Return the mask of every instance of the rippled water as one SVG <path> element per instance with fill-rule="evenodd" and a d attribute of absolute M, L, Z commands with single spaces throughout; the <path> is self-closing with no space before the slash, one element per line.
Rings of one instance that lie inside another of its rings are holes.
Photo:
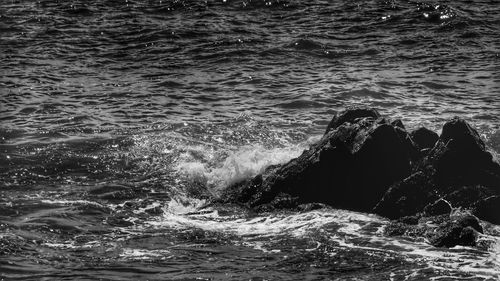
<path fill-rule="evenodd" d="M 500 278 L 500 228 L 489 224 L 478 248 L 435 249 L 418 239 L 387 237 L 382 233 L 387 220 L 376 216 L 338 210 L 324 210 L 301 213 L 286 212 L 257 215 L 233 206 L 206 206 L 207 202 L 227 185 L 256 174 L 269 165 L 288 161 L 317 139 L 334 113 L 351 105 L 368 105 L 393 118 L 401 118 L 409 129 L 424 125 L 438 130 L 447 119 L 458 114 L 476 126 L 494 154 L 500 152 L 500 5 L 495 1 L 281 1 L 277 0 L 163 1 L 99 0 L 95 1 L 7 0 L 0 2 L 0 278 L 24 280 L 124 279 L 305 280 L 337 279 L 342 280 L 495 280 Z"/>

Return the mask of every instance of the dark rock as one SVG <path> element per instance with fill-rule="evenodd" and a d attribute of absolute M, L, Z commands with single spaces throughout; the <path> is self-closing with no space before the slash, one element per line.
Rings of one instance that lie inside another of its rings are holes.
<path fill-rule="evenodd" d="M 406 129 L 403 123 L 400 119 L 397 119 L 391 122 L 392 127 L 393 126 L 401 129 L 405 131 L 406 131 Z"/>
<path fill-rule="evenodd" d="M 500 196 L 493 196 L 477 201 L 472 208 L 474 215 L 475 215 L 483 220 L 487 221 L 494 224 L 500 224 Z"/>
<path fill-rule="evenodd" d="M 255 194 L 259 191 L 258 189 L 262 186 L 263 180 L 263 175 L 257 175 L 248 182 L 244 184 L 240 184 L 238 183 L 233 186 L 228 188 L 228 190 L 238 189 L 238 191 L 234 193 L 226 193 L 226 201 L 235 201 L 243 203 L 250 201 Z"/>
<path fill-rule="evenodd" d="M 467 246 L 475 246 L 477 237 L 473 228 L 469 227 L 461 228 L 462 227 L 451 226 L 453 227 L 448 227 L 437 230 L 439 231 L 429 240 L 430 244 L 436 247 L 453 247 L 458 245 Z"/>
<path fill-rule="evenodd" d="M 485 145 L 476 130 L 471 127 L 465 120 L 456 117 L 445 124 L 443 127 L 442 133 L 439 139 L 444 142 L 454 141 L 454 145 L 457 149 L 461 149 L 463 153 L 478 154 L 482 154 L 485 150 Z"/>
<path fill-rule="evenodd" d="M 241 204 L 256 211 L 270 211 L 277 209 L 311 210 L 321 205 L 358 211 L 370 211 L 391 219 L 401 219 L 393 232 L 424 233 L 434 245 L 445 246 L 456 244 L 470 245 L 474 235 L 467 227 L 480 231 L 471 221 L 467 223 L 449 222 L 452 210 L 469 209 L 480 218 L 500 224 L 500 201 L 500 165 L 493 161 L 478 133 L 463 120 L 456 118 L 446 123 L 440 136 L 429 130 L 421 128 L 409 134 L 399 120 L 391 122 L 383 117 L 375 110 L 367 108 L 355 108 L 340 113 L 332 119 L 323 137 L 298 157 L 285 164 L 269 167 L 262 174 L 226 189 L 221 201 Z M 431 217 L 436 221 L 435 235 L 426 230 L 431 226 L 422 226 L 421 221 Z"/>
<path fill-rule="evenodd" d="M 433 148 L 435 144 L 438 140 L 440 136 L 436 133 L 424 127 L 422 127 L 410 133 L 410 135 L 413 140 L 420 150 Z"/>
<path fill-rule="evenodd" d="M 492 160 L 491 154 L 487 152 L 484 144 L 480 138 L 478 133 L 464 121 L 460 119 L 455 119 L 445 124 L 442 135 L 426 157 L 413 167 L 413 173 L 410 177 L 392 185 L 373 211 L 378 214 L 394 219 L 403 216 L 413 215 L 423 211 L 425 207 L 433 203 L 440 198 L 444 198 L 453 207 L 469 208 L 477 201 L 500 193 L 500 166 Z M 448 208 L 442 204 L 443 210 L 447 212 Z M 426 209 L 435 215 L 431 209 Z M 482 219 L 482 213 L 478 216 Z"/>
<path fill-rule="evenodd" d="M 411 160 L 412 166 L 414 166 L 414 162 L 415 163 L 421 160 L 422 153 L 419 150 L 417 146 L 413 141 L 411 137 L 407 131 L 399 127 L 394 127 L 400 139 L 404 144 L 407 151 L 409 155 Z"/>
<path fill-rule="evenodd" d="M 460 215 L 459 217 L 453 219 L 448 222 L 442 224 L 432 231 L 427 234 L 429 241 L 433 246 L 438 247 L 453 247 L 458 245 L 467 246 L 476 246 L 477 232 L 482 233 L 483 231 L 478 219 L 471 215 Z"/>
<path fill-rule="evenodd" d="M 443 199 L 440 199 L 435 202 L 428 205 L 424 208 L 424 214 L 428 216 L 433 216 L 446 214 L 450 214 L 452 210 L 452 207 L 449 202 Z"/>
<path fill-rule="evenodd" d="M 425 148 L 420 150 L 420 155 L 425 156 L 427 156 L 431 150 L 430 148 Z"/>
<path fill-rule="evenodd" d="M 427 161 L 427 165 L 432 165 L 436 171 L 435 178 L 438 184 L 443 187 L 450 186 L 481 185 L 495 189 L 500 192 L 500 166 L 492 160 L 492 155 L 486 150 L 484 142 L 480 138 L 478 133 L 462 119 L 456 118 L 444 125 L 442 133 L 438 142 L 429 154 Z"/>
<path fill-rule="evenodd" d="M 415 238 L 419 238 L 426 237 L 430 234 L 440 225 L 442 225 L 450 221 L 450 215 L 444 215 L 428 217 L 423 217 L 418 215 L 416 216 L 411 216 L 403 217 L 399 219 L 391 221 L 384 229 L 384 233 L 389 236 L 406 236 Z"/>
<path fill-rule="evenodd" d="M 399 218 L 398 221 L 399 222 L 409 225 L 417 225 L 419 221 L 420 217 L 418 216 L 404 216 L 406 217 Z"/>
<path fill-rule="evenodd" d="M 401 217 L 414 215 L 424 210 L 423 209 L 428 205 L 434 202 L 440 198 L 436 191 L 435 187 L 433 186 L 431 177 L 426 173 L 421 171 L 414 174 L 400 182 L 391 186 L 383 197 L 378 203 L 373 210 L 373 212 L 391 219 L 396 219 Z"/>
<path fill-rule="evenodd" d="M 415 236 L 410 234 L 412 229 L 413 230 L 418 229 L 409 224 L 406 224 L 403 222 L 396 221 L 391 223 L 384 228 L 384 234 L 388 236 Z"/>
<path fill-rule="evenodd" d="M 386 227 L 384 231 L 386 235 L 393 236 L 405 236 L 417 238 L 425 237 L 434 247 L 453 247 L 458 245 L 467 246 L 475 246 L 478 234 L 484 232 L 478 219 L 467 212 L 460 213 L 425 217 L 411 217 L 408 224 L 404 218 L 392 222 Z M 418 218 L 418 222 L 414 221 Z"/>
<path fill-rule="evenodd" d="M 478 201 L 489 197 L 495 194 L 489 189 L 485 187 L 478 185 L 473 186 L 464 186 L 456 188 L 445 196 L 444 199 L 451 203 L 454 206 L 465 208 L 470 208 Z"/>
<path fill-rule="evenodd" d="M 341 112 L 333 118 L 328 125 L 325 134 L 331 130 L 335 129 L 344 123 L 348 122 L 353 123 L 357 121 L 357 119 L 364 118 L 369 118 L 376 119 L 380 117 L 380 114 L 376 110 L 369 108 L 353 108 Z"/>
<path fill-rule="evenodd" d="M 331 128 L 318 143 L 314 145 L 300 156 L 281 166 L 271 169 L 239 186 L 238 185 L 229 193 L 237 194 L 236 201 L 246 203 L 253 207 L 269 204 L 278 208 L 292 205 L 276 199 L 279 194 L 288 194 L 292 197 L 298 199 L 294 203 L 300 204 L 313 202 L 326 204 L 330 206 L 360 211 L 368 211 L 372 209 L 386 191 L 387 187 L 410 174 L 410 153 L 407 146 L 398 133 L 396 128 L 391 125 L 384 119 L 373 119 L 372 116 L 379 116 L 375 110 L 355 110 L 342 113 L 331 122 Z M 345 121 L 339 125 L 341 119 Z"/>
<path fill-rule="evenodd" d="M 302 211 L 300 212 L 305 212 L 322 209 L 330 208 L 329 206 L 321 203 L 307 203 L 305 204 L 301 204 L 298 206 L 298 210 Z"/>
<path fill-rule="evenodd" d="M 298 198 L 286 193 L 279 193 L 270 203 L 274 208 L 283 209 L 287 208 L 288 209 L 295 208 L 299 205 L 298 202 Z"/>
<path fill-rule="evenodd" d="M 472 227 L 472 228 L 480 233 L 483 233 L 483 229 L 478 218 L 468 213 L 460 213 L 457 215 L 452 215 L 451 218 L 452 218 L 454 223 L 461 227 Z"/>

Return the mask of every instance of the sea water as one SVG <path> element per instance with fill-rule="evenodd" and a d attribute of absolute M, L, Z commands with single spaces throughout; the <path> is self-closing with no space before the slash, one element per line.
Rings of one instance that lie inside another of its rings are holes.
<path fill-rule="evenodd" d="M 446 120 L 458 115 L 475 126 L 496 158 L 500 150 L 500 5 L 495 1 L 408 1 L 158 0 L 38 0 L 1 0 L 0 11 L 0 279 L 11 280 L 498 280 L 500 276 L 500 228 L 483 221 L 486 234 L 479 236 L 479 247 L 433 248 L 423 238 L 387 237 L 383 231 L 389 220 L 376 215 L 331 209 L 302 212 L 285 211 L 257 214 L 239 206 L 212 206 L 208 203 L 231 184 L 256 175 L 268 166 L 287 162 L 320 138 L 333 114 L 349 106 L 362 105 L 373 107 L 389 118 L 401 119 L 409 130 L 425 126 L 438 132 Z"/>

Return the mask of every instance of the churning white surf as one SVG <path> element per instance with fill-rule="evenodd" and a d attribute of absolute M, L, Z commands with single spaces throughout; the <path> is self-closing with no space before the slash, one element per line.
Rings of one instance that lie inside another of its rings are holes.
<path fill-rule="evenodd" d="M 256 175 L 263 172 L 269 166 L 284 163 L 300 155 L 306 146 L 302 144 L 280 148 L 266 148 L 261 145 L 245 146 L 229 153 L 227 157 L 220 163 L 212 164 L 210 160 L 217 157 L 204 151 L 202 147 L 195 147 L 181 155 L 175 168 L 178 172 L 194 181 L 200 182 L 214 188 L 219 189 Z M 203 162 L 198 156 L 200 153 L 209 156 L 208 162 Z"/>

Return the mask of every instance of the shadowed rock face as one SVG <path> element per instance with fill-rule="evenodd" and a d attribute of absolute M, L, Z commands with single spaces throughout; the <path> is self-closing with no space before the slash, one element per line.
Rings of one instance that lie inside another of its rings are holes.
<path fill-rule="evenodd" d="M 429 164 L 435 167 L 440 185 L 462 185 L 479 184 L 491 187 L 497 191 L 500 191 L 500 168 L 498 164 L 492 160 L 492 155 L 486 151 L 485 144 L 480 138 L 478 133 L 463 120 L 456 118 L 445 124 L 437 146 L 431 151 L 429 159 Z"/>
<path fill-rule="evenodd" d="M 425 215 L 434 216 L 438 215 L 449 214 L 453 211 L 452 207 L 449 202 L 443 199 L 440 199 L 435 202 L 428 205 L 424 208 L 424 213 Z"/>
<path fill-rule="evenodd" d="M 368 118 L 377 119 L 381 117 L 379 113 L 375 110 L 370 108 L 355 108 L 348 110 L 344 111 L 334 116 L 328 125 L 325 134 L 334 129 L 345 123 L 353 123 L 357 120 L 363 118 Z M 402 126 L 402 121 L 401 124 Z"/>
<path fill-rule="evenodd" d="M 475 215 L 486 221 L 496 224 L 500 224 L 500 196 L 495 195 L 476 201 L 472 207 Z"/>
<path fill-rule="evenodd" d="M 452 210 L 460 207 L 468 209 L 476 216 L 494 223 L 500 223 L 500 214 L 498 205 L 500 193 L 500 165 L 493 161 L 478 133 L 462 119 L 456 118 L 444 124 L 441 136 L 425 128 L 421 128 L 409 134 L 400 120 L 390 122 L 373 109 L 365 108 L 357 108 L 344 111 L 335 116 L 329 124 L 324 136 L 301 155 L 285 164 L 270 167 L 261 175 L 228 188 L 222 201 L 242 203 L 258 211 L 282 208 L 298 208 L 309 203 L 320 203 L 328 206 L 359 211 L 371 212 L 393 219 L 411 216 L 416 218 L 440 215 L 449 216 Z M 474 233 L 464 229 L 469 226 L 443 223 L 444 230 L 432 240 L 435 245 L 448 246 L 456 242 L 469 245 Z"/>
<path fill-rule="evenodd" d="M 422 211 L 424 207 L 440 198 L 445 198 L 453 207 L 469 208 L 481 218 L 496 221 L 489 216 L 481 217 L 488 211 L 480 211 L 478 202 L 500 193 L 500 166 L 492 160 L 491 154 L 486 151 L 485 145 L 475 130 L 463 120 L 456 118 L 444 124 L 442 135 L 426 157 L 414 169 L 414 173 L 409 177 L 391 186 L 385 195 L 375 208 L 374 212 L 392 219 L 416 214 Z"/>
<path fill-rule="evenodd" d="M 424 127 L 422 127 L 410 133 L 410 135 L 412 139 L 416 145 L 420 150 L 425 149 L 429 149 L 433 148 L 435 144 L 438 140 L 440 136 L 436 133 Z"/>
<path fill-rule="evenodd" d="M 287 202 L 305 203 L 316 202 L 339 208 L 363 211 L 370 211 L 386 192 L 388 186 L 410 175 L 411 159 L 407 142 L 409 138 L 405 132 L 401 134 L 400 128 L 392 125 L 375 111 L 366 109 L 355 109 L 357 110 L 344 112 L 330 122 L 329 129 L 320 141 L 297 158 L 284 165 L 270 169 L 263 174 L 244 184 L 237 201 L 245 202 L 254 207 L 265 205 L 275 207 L 278 202 L 283 205 L 283 194 L 289 195 Z"/>

